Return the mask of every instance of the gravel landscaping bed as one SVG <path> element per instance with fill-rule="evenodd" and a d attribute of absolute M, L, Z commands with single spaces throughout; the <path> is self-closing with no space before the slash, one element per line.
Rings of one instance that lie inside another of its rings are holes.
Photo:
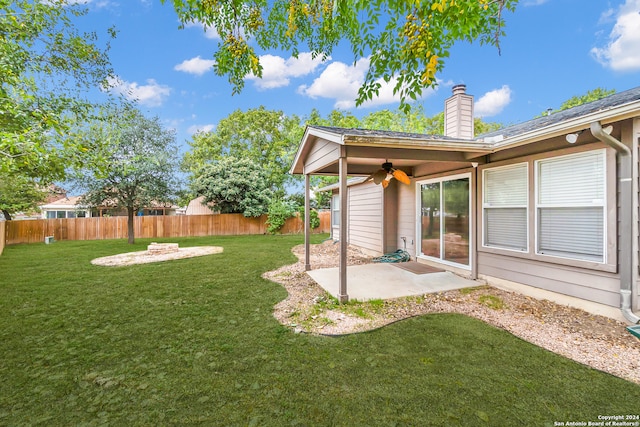
<path fill-rule="evenodd" d="M 289 293 L 289 297 L 275 306 L 274 315 L 280 322 L 298 332 L 332 335 L 341 335 L 372 330 L 402 319 L 430 313 L 458 313 L 472 316 L 511 333 L 529 342 L 584 364 L 640 384 L 640 341 L 626 331 L 624 323 L 588 312 L 480 284 L 476 288 L 388 300 L 339 305 L 303 270 L 304 245 L 299 245 L 292 250 L 299 259 L 297 263 L 266 273 L 264 277 L 283 285 Z M 319 245 L 311 245 L 311 264 L 314 269 L 338 266 L 338 246 L 328 241 Z M 349 248 L 348 265 L 370 263 L 371 259 L 354 248 Z"/>

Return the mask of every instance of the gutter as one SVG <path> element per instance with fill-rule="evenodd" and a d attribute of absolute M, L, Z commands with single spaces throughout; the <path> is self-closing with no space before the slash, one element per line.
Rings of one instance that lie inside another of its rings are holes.
<path fill-rule="evenodd" d="M 615 149 L 618 154 L 620 162 L 619 177 L 620 203 L 620 225 L 619 238 L 620 246 L 619 251 L 620 257 L 619 261 L 620 279 L 621 312 L 628 321 L 634 324 L 640 323 L 640 317 L 633 313 L 631 308 L 633 267 L 632 262 L 632 202 L 633 197 L 632 180 L 632 161 L 631 150 L 625 145 L 604 131 L 599 121 L 595 121 L 590 124 L 590 129 L 593 136 L 607 145 Z"/>

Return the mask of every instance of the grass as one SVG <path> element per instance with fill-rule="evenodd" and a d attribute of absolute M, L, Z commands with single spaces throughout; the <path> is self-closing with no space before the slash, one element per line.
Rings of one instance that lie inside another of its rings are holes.
<path fill-rule="evenodd" d="M 598 421 L 598 415 L 637 414 L 640 386 L 578 364 L 530 344 L 472 318 L 449 313 L 411 318 L 371 332 L 337 338 L 297 334 L 280 325 L 272 316 L 273 305 L 287 296 L 283 287 L 260 278 L 261 273 L 294 260 L 289 248 L 302 240 L 297 236 L 245 236 L 172 240 L 183 246 L 216 245 L 225 247 L 223 254 L 162 263 L 113 268 L 92 266 L 89 261 L 96 257 L 143 249 L 150 242 L 141 240 L 132 248 L 123 241 L 61 242 L 7 247 L 0 261 L 0 425 L 18 426 L 119 425 L 329 426 L 456 425 L 544 426 L 567 421 Z"/>

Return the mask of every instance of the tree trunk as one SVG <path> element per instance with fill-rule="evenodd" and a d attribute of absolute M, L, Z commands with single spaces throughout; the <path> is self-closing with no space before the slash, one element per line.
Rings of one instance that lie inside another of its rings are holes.
<path fill-rule="evenodd" d="M 8 211 L 9 210 L 2 209 L 2 212 L 4 217 L 6 221 L 9 221 L 13 219 Z"/>
<path fill-rule="evenodd" d="M 132 207 L 128 207 L 127 210 L 127 214 L 128 218 L 127 222 L 128 228 L 128 243 L 130 244 L 134 244 L 135 242 L 134 231 L 134 208 Z"/>

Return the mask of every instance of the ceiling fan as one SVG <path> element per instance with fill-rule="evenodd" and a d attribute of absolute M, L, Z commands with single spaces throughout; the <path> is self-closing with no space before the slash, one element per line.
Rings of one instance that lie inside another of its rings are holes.
<path fill-rule="evenodd" d="M 381 184 L 385 189 L 389 185 L 389 181 L 393 178 L 397 179 L 398 181 L 408 185 L 411 183 L 410 179 L 405 172 L 399 169 L 393 168 L 392 162 L 386 162 L 382 164 L 382 168 L 370 175 L 365 181 L 373 180 L 375 184 Z"/>

